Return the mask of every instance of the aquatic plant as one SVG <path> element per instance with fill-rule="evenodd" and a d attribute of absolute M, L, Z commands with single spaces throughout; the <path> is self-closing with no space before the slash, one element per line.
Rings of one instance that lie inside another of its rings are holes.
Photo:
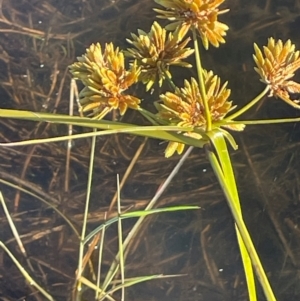
<path fill-rule="evenodd" d="M 300 84 L 294 81 L 290 80 L 294 75 L 295 71 L 300 68 L 300 64 L 299 51 L 295 51 L 295 47 L 289 39 L 284 45 L 281 40 L 275 41 L 274 38 L 269 38 L 267 46 L 263 47 L 264 57 L 258 46 L 254 44 L 255 51 L 254 60 L 257 66 L 255 70 L 261 76 L 261 81 L 267 85 L 269 89 L 269 97 L 273 96 L 281 99 L 293 107 L 300 109 L 299 102 L 298 100 L 291 100 L 289 93 L 292 94 L 300 93 Z"/>
<path fill-rule="evenodd" d="M 199 45 L 199 37 L 206 51 L 212 45 L 217 48 L 224 42 L 229 26 L 218 21 L 218 17 L 229 10 L 218 8 L 225 0 L 155 0 L 165 9 L 155 8 L 159 18 L 171 21 L 164 29 L 158 22 L 154 22 L 149 32 L 139 30 L 138 35 L 132 34 L 131 39 L 127 39 L 131 47 L 123 51 L 115 47 L 112 43 L 106 44 L 103 52 L 100 44 L 92 44 L 83 56 L 70 66 L 70 70 L 75 78 L 81 81 L 85 88 L 79 94 L 80 112 L 86 114 L 86 118 L 20 111 L 0 110 L 1 117 L 71 124 L 94 128 L 94 132 L 70 136 L 15 143 L 9 145 L 21 145 L 44 142 L 66 140 L 120 133 L 128 133 L 157 138 L 169 141 L 164 155 L 169 158 L 176 152 L 182 155 L 185 145 L 203 148 L 222 188 L 236 224 L 237 239 L 240 249 L 247 281 L 249 298 L 252 301 L 257 300 L 253 268 L 263 289 L 268 301 L 276 300 L 274 294 L 244 222 L 234 175 L 227 144 L 236 149 L 237 144 L 228 130 L 241 131 L 249 124 L 272 123 L 299 121 L 299 118 L 270 120 L 235 120 L 266 96 L 279 98 L 295 108 L 300 108 L 297 100 L 293 100 L 289 94 L 300 93 L 300 84 L 291 79 L 300 66 L 299 51 L 295 51 L 295 46 L 289 40 L 285 43 L 271 37 L 262 52 L 254 43 L 256 69 L 266 87 L 243 107 L 238 109 L 230 99 L 230 89 L 218 76 L 202 67 Z M 120 264 L 122 270 L 122 249 L 124 245 L 120 238 L 120 252 L 112 266 L 103 286 L 99 287 L 87 282 L 82 273 L 84 268 L 83 259 L 83 249 L 87 242 L 94 237 L 108 225 L 110 221 L 86 235 L 86 214 L 81 237 L 80 253 L 76 287 L 79 293 L 82 283 L 94 289 L 97 293 L 107 295 L 106 290 L 109 282 L 115 274 Z M 154 113 L 143 108 L 141 98 L 131 94 L 128 89 L 139 82 L 145 85 L 146 91 L 168 84 L 168 90 L 162 93 L 154 106 L 158 112 Z M 117 109 L 123 116 L 129 108 L 141 113 L 153 125 L 149 126 L 141 126 L 113 121 L 102 120 L 108 113 Z M 185 79 L 181 88 L 172 81 L 172 68 L 178 66 L 196 69 L 197 78 Z M 115 223 L 126 217 L 142 217 L 153 212 L 148 211 L 122 215 L 120 211 Z M 195 64 L 190 64 L 184 60 L 194 53 Z M 186 47 L 191 40 L 194 48 Z M 124 289 L 127 284 L 123 281 L 120 288 Z M 88 199 L 85 212 L 87 215 Z"/>
<path fill-rule="evenodd" d="M 114 49 L 114 45 L 111 43 L 105 45 L 105 49 L 103 54 L 99 43 L 95 45 L 92 44 L 85 55 L 79 58 L 77 63 L 74 63 L 71 67 L 71 71 L 75 77 L 81 80 L 86 87 L 81 92 L 81 104 L 83 112 L 92 111 L 91 116 L 95 116 L 100 119 L 102 118 L 113 109 L 119 109 L 121 116 L 125 113 L 128 107 L 136 110 L 139 107 L 140 99 L 125 93 L 133 84 L 137 82 L 140 72 L 140 67 L 134 62 L 129 70 L 126 70 L 124 64 L 124 55 L 118 48 Z"/>
<path fill-rule="evenodd" d="M 162 28 L 159 23 L 154 22 L 149 33 L 147 33 L 141 30 L 138 30 L 138 36 L 132 33 L 132 40 L 128 39 L 126 40 L 135 48 L 129 48 L 124 52 L 128 57 L 136 59 L 138 64 L 141 68 L 141 73 L 139 79 L 141 81 L 146 85 L 147 92 L 153 85 L 157 81 L 161 87 L 166 75 L 170 79 L 173 75 L 168 71 L 171 65 L 191 68 L 193 66 L 183 60 L 192 54 L 194 50 L 189 48 L 185 48 L 191 38 L 183 39 L 187 32 L 186 28 L 179 27 L 173 32 L 168 32 L 168 37 L 166 29 Z"/>

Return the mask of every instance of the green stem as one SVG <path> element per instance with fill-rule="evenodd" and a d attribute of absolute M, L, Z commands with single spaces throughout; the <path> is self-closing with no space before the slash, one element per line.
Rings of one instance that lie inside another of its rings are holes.
<path fill-rule="evenodd" d="M 234 202 L 229 202 L 233 197 L 227 185 L 225 177 L 221 168 L 218 160 L 215 155 L 212 151 L 207 150 L 207 155 L 216 175 L 228 201 L 228 204 L 233 215 L 236 224 L 238 228 L 242 238 L 252 262 L 252 264 L 256 272 L 258 278 L 261 284 L 264 291 L 266 297 L 268 301 L 276 301 L 274 294 L 268 280 L 254 246 L 248 231 L 244 222 L 237 206 Z"/>
<path fill-rule="evenodd" d="M 27 281 L 28 283 L 31 287 L 34 287 L 49 300 L 52 301 L 54 301 L 53 297 L 49 294 L 29 275 L 25 269 L 21 264 L 5 245 L 1 240 L 0 242 L 0 247 L 7 253 L 10 258 L 14 263 L 19 270 Z"/>
<path fill-rule="evenodd" d="M 214 124 L 214 125 L 216 128 L 228 125 L 242 124 L 245 125 L 253 125 L 270 124 L 274 124 L 291 123 L 300 122 L 300 117 L 296 118 L 292 118 L 276 119 L 256 120 L 245 120 L 233 121 L 224 119 L 215 123 Z"/>
<path fill-rule="evenodd" d="M 193 38 L 195 54 L 196 65 L 199 85 L 201 97 L 203 101 L 205 113 L 206 123 L 207 121 L 206 130 L 206 131 L 210 131 L 212 128 L 211 114 L 209 108 L 206 92 L 205 83 L 203 75 L 203 70 L 201 62 L 200 53 L 198 43 L 198 41 L 195 28 L 194 27 L 192 31 L 193 33 Z"/>
<path fill-rule="evenodd" d="M 91 189 L 93 174 L 94 158 L 96 143 L 96 136 L 92 137 L 92 142 L 89 167 L 88 179 L 86 195 L 85 208 L 83 222 L 81 237 L 81 239 L 79 249 L 79 257 L 78 264 L 77 277 L 77 281 L 82 275 L 83 269 L 82 262 L 83 264 L 84 248 L 84 241 L 86 233 L 88 214 L 90 197 Z M 78 300 L 81 290 L 81 281 L 78 281 L 77 292 L 80 293 L 76 296 Z M 97 129 L 93 129 L 93 133 L 97 131 Z"/>
<path fill-rule="evenodd" d="M 264 97 L 269 90 L 269 88 L 267 85 L 266 88 L 256 97 L 246 105 L 236 112 L 231 115 L 227 117 L 226 116 L 226 120 L 232 120 L 239 116 L 250 109 L 253 106 L 260 100 Z"/>
<path fill-rule="evenodd" d="M 235 142 L 232 137 L 229 136 L 227 137 L 226 131 L 212 130 L 209 134 L 210 140 L 213 145 L 218 157 L 218 161 L 223 175 L 226 182 L 226 188 L 231 192 L 232 198 L 227 202 L 233 202 L 236 206 L 240 215 L 242 220 L 242 212 L 235 179 L 234 172 L 232 166 L 230 157 L 226 143 L 225 138 L 233 145 Z M 252 264 L 246 247 L 244 243 L 238 228 L 236 225 L 236 230 L 239 247 L 240 249 L 241 257 L 244 268 L 247 285 L 248 293 L 249 297 L 249 301 L 257 301 L 255 282 Z"/>

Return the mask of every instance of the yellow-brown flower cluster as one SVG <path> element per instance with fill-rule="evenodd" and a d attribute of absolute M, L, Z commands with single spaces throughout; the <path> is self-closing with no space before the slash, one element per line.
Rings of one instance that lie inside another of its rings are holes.
<path fill-rule="evenodd" d="M 269 96 L 279 97 L 293 107 L 300 109 L 300 105 L 296 104 L 300 101 L 290 99 L 290 94 L 300 93 L 300 84 L 291 80 L 296 70 L 300 68 L 300 64 L 299 51 L 295 51 L 295 47 L 289 39 L 285 44 L 279 39 L 276 43 L 273 38 L 269 38 L 267 46 L 264 46 L 263 50 L 264 56 L 256 44 L 254 44 L 255 54 L 253 56 L 257 66 L 255 69 L 261 77 L 261 81 L 268 85 L 270 92 Z"/>
<path fill-rule="evenodd" d="M 114 45 L 111 43 L 105 45 L 105 49 L 103 53 L 100 44 L 92 44 L 87 50 L 86 54 L 81 57 L 78 57 L 78 61 L 70 66 L 70 70 L 75 78 L 77 78 L 81 80 L 85 87 L 80 93 L 80 102 L 83 112 L 92 112 L 88 115 L 98 119 L 103 118 L 107 113 L 114 109 L 119 109 L 121 116 L 126 112 L 127 108 L 137 109 L 139 107 L 140 99 L 128 94 L 124 93 L 131 85 L 137 82 L 140 73 L 140 69 L 134 61 L 129 71 L 125 69 L 124 56 L 122 52 L 120 52 L 118 48 L 114 49 Z"/>
<path fill-rule="evenodd" d="M 219 44 L 225 42 L 224 37 L 229 27 L 225 24 L 217 21 L 218 15 L 223 14 L 229 10 L 219 10 L 219 6 L 226 0 L 155 0 L 155 2 L 166 8 L 166 10 L 154 9 L 155 11 L 159 13 L 158 18 L 168 19 L 173 22 L 166 27 L 168 30 L 173 30 L 178 26 L 186 29 L 195 28 L 199 33 L 205 49 L 208 49 L 209 43 L 218 48 Z"/>
<path fill-rule="evenodd" d="M 154 22 L 149 33 L 147 33 L 141 30 L 138 30 L 138 36 L 134 34 L 131 34 L 133 40 L 126 40 L 135 47 L 127 49 L 126 55 L 137 60 L 138 66 L 141 66 L 141 72 L 139 80 L 141 80 L 146 86 L 147 91 L 152 87 L 155 81 L 158 81 L 159 85 L 161 86 L 164 79 L 167 77 L 171 78 L 171 75 L 169 71 L 169 66 L 174 65 L 185 67 L 192 67 L 189 63 L 181 61 L 194 52 L 194 50 L 185 47 L 191 39 L 188 38 L 182 41 L 187 31 L 185 29 L 179 28 L 172 33 L 167 34 L 166 30 L 161 27 L 157 22 Z"/>
<path fill-rule="evenodd" d="M 159 111 L 158 116 L 170 124 L 185 127 L 183 126 L 197 127 L 205 130 L 206 126 L 206 121 L 205 117 L 204 104 L 197 81 L 193 77 L 190 82 L 185 80 L 183 88 L 176 88 L 174 93 L 170 92 L 160 95 L 160 99 L 163 103 L 156 105 Z M 208 104 L 213 123 L 214 122 L 223 119 L 232 107 L 232 102 L 228 100 L 231 91 L 226 88 L 227 82 L 220 87 L 220 79 L 218 76 L 214 75 L 212 71 L 204 71 L 204 78 L 207 95 Z M 170 157 L 176 150 L 179 154 L 183 152 L 184 145 L 176 142 L 170 142 L 166 150 L 166 156 Z M 188 133 L 184 134 L 198 139 L 202 136 L 194 133 Z"/>

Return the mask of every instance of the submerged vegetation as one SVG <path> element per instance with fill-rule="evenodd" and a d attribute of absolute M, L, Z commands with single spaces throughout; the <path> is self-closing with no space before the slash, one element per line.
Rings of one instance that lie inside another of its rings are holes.
<path fill-rule="evenodd" d="M 55 52 L 52 82 L 46 94 L 31 88 L 30 70 L 26 71 L 29 88 L 15 93 L 9 55 L 2 53 L 7 66 L 8 81 L 3 85 L 19 106 L 15 109 L 0 109 L 0 118 L 36 121 L 38 125 L 15 143 L 3 138 L 0 148 L 29 147 L 30 153 L 22 173 L 23 178 L 32 156 L 43 157 L 36 149 L 41 146 L 47 151 L 48 143 L 67 141 L 68 145 L 57 144 L 52 150 L 60 155 L 65 152 L 66 156 L 60 164 L 47 158 L 53 175 L 64 170 L 64 178 L 57 179 L 53 176 L 48 187 L 51 194 L 41 193 L 42 181 L 37 188 L 24 181 L 13 185 L 13 177 L 1 180 L 2 185 L 16 189 L 17 193 L 12 206 L 8 205 L 5 194 L 0 199 L 9 226 L 24 258 L 20 261 L 7 241 L 1 239 L 0 246 L 30 285 L 33 297 L 39 300 L 41 295 L 49 300 L 61 300 L 59 294 L 47 286 L 46 273 L 40 272 L 42 280 L 35 275 L 46 267 L 63 279 L 71 278 L 70 273 L 30 256 L 24 245 L 24 235 L 19 234 L 21 227 L 16 224 L 16 215 L 9 211 L 19 212 L 20 192 L 40 201 L 45 205 L 44 213 L 57 216 L 60 226 L 56 226 L 56 220 L 50 220 L 54 225 L 50 232 L 39 230 L 33 237 L 49 237 L 48 245 L 57 240 L 59 250 L 68 250 L 76 238 L 74 251 L 78 246 L 77 271 L 74 262 L 69 267 L 74 279 L 69 279 L 69 292 L 62 295 L 63 300 L 138 300 L 140 296 L 132 296 L 135 287 L 155 280 L 169 287 L 163 297 L 172 299 L 179 294 L 175 288 L 179 278 L 189 277 L 186 269 L 162 271 L 163 262 L 149 262 L 145 258 L 150 251 L 149 242 L 142 236 L 148 223 L 154 230 L 154 235 L 164 242 L 171 240 L 179 230 L 175 228 L 165 231 L 166 223 L 159 220 L 160 214 L 172 216 L 172 212 L 180 212 L 174 217 L 175 225 L 182 223 L 176 219 L 182 214 L 186 224 L 192 211 L 194 224 L 186 227 L 183 237 L 201 222 L 199 196 L 204 186 L 206 192 L 219 190 L 213 180 L 213 172 L 224 194 L 216 196 L 218 200 L 226 199 L 232 217 L 223 218 L 223 212 L 214 216 L 217 222 L 236 226 L 229 228 L 237 234 L 231 238 L 239 248 L 245 276 L 223 278 L 211 253 L 215 252 L 209 245 L 210 236 L 206 235 L 213 223 L 209 222 L 201 231 L 200 250 L 192 259 L 193 248 L 175 240 L 174 244 L 181 252 L 166 261 L 171 262 L 179 257 L 191 262 L 202 256 L 202 264 L 193 270 L 193 274 L 211 279 L 209 285 L 199 280 L 182 290 L 179 296 L 185 300 L 206 300 L 211 298 L 206 293 L 217 289 L 218 300 L 279 300 L 274 281 L 265 271 L 265 258 L 261 261 L 260 253 L 244 219 L 239 197 L 241 190 L 236 183 L 236 169 L 231 162 L 230 148 L 237 151 L 238 145 L 234 137 L 246 137 L 244 130 L 254 125 L 278 124 L 299 122 L 299 99 L 300 87 L 295 74 L 300 67 L 299 51 L 289 38 L 281 39 L 269 37 L 263 46 L 254 40 L 253 59 L 262 84 L 261 89 L 253 98 L 250 83 L 241 103 L 233 101 L 235 93 L 229 88 L 237 73 L 231 74 L 228 80 L 218 75 L 207 54 L 215 47 L 214 56 L 226 43 L 231 29 L 222 18 L 229 14 L 230 0 L 154 0 L 153 5 L 157 16 L 162 22 L 154 21 L 148 30 L 139 29 L 127 35 L 127 46 L 122 47 L 111 41 L 93 42 L 75 62 L 73 39 L 80 35 L 85 36 L 86 29 L 74 35 L 66 33 L 68 44 L 48 49 L 48 40 L 37 41 L 38 31 L 22 26 L 17 29 L 25 35 L 34 35 L 33 42 L 35 48 L 39 47 L 42 59 L 39 64 L 44 67 L 43 59 Z M 156 159 L 147 165 L 141 154 L 146 148 L 153 154 L 162 153 L 148 138 L 164 141 L 165 158 L 155 167 L 164 180 L 159 183 L 154 180 L 155 190 L 142 188 L 153 172 L 148 167 L 157 163 Z M 261 106 L 265 99 L 272 103 L 271 108 L 281 105 L 279 100 L 293 109 L 291 119 L 279 114 L 270 120 L 258 112 L 254 120 L 253 109 Z M 69 70 L 81 89 L 80 93 L 72 79 L 69 115 L 60 113 L 66 112 L 66 104 L 59 111 L 62 89 Z M 186 184 L 188 199 L 185 195 L 174 202 L 166 201 L 157 205 L 157 201 L 171 184 L 177 198 L 176 184 Z M 140 158 L 140 172 L 136 172 L 137 186 L 127 187 L 131 199 L 139 192 L 145 200 L 127 202 L 122 195 L 127 179 L 136 175 L 131 171 Z M 269 215 L 292 264 L 297 268 L 297 261 L 274 216 Z M 237 138 L 246 157 L 258 191 L 263 190 L 261 183 L 243 139 Z M 196 175 L 176 181 L 181 166 L 191 158 L 189 167 L 196 169 Z M 114 157 L 117 152 L 124 152 L 130 162 L 126 170 L 120 172 Z M 72 190 L 69 183 L 87 187 L 77 203 L 68 196 Z M 109 171 L 117 186 L 111 200 L 105 193 L 104 187 L 113 184 L 107 181 L 105 169 Z M 34 99 L 41 98 L 30 110 L 21 110 L 25 92 Z M 132 147 L 126 154 L 118 139 L 126 139 L 124 145 L 134 145 L 137 153 L 132 157 Z M 61 54 L 67 59 L 62 78 L 58 68 Z M 84 152 L 73 150 L 72 142 L 89 141 L 83 144 Z M 179 157 L 180 160 L 162 176 L 162 164 L 168 165 Z M 9 27 L 10 21 L 3 6 L 0 21 Z M 229 294 L 226 285 L 240 290 L 239 297 Z M 75 98 L 80 116 L 73 116 L 72 104 Z M 59 126 L 68 125 L 68 135 L 62 137 Z M 46 37 L 64 40 L 62 35 L 52 34 L 50 29 Z M 136 264 L 134 259 L 147 263 L 142 271 Z M 70 172 L 71 161 L 78 165 L 79 171 Z M 79 208 L 85 212 L 78 217 L 71 212 Z M 201 155 L 201 160 L 191 156 L 192 149 Z M 147 251 L 135 252 L 143 242 Z M 96 193 L 92 191 L 100 182 L 104 183 Z M 295 224 L 290 219 L 287 223 L 292 230 Z M 50 237 L 51 232 L 58 232 L 60 237 Z M 268 10 L 271 1 L 266 1 L 264 11 Z M 264 297 L 257 290 L 258 282 L 262 289 Z M 27 215 L 35 214 L 34 205 Z M 266 196 L 262 193 L 265 205 L 268 209 Z M 149 294 L 145 296 L 150 300 L 156 297 Z M 160 253 L 164 247 L 159 247 L 154 250 Z M 199 188 L 200 177 L 205 184 Z M 224 249 L 225 257 L 232 251 Z M 148 216 L 156 216 L 155 223 Z M 119 133 L 130 135 L 120 138 Z M 96 207 L 101 207 L 98 217 Z M 190 199 L 195 191 L 195 200 Z M 56 197 L 58 190 L 64 191 Z M 116 7 L 112 3 L 109 9 Z M 85 197 L 84 207 L 81 201 Z M 198 296 L 192 294 L 197 290 Z"/>

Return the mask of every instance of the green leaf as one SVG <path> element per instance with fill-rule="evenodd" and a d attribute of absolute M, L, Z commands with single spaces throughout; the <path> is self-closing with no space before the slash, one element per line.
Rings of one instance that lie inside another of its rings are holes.
<path fill-rule="evenodd" d="M 41 143 L 45 143 L 63 141 L 73 139 L 77 139 L 96 136 L 107 135 L 122 133 L 130 133 L 141 136 L 164 140 L 177 142 L 197 147 L 202 147 L 207 141 L 203 139 L 196 139 L 179 134 L 176 132 L 183 132 L 192 131 L 193 129 L 189 127 L 169 126 L 141 126 L 105 120 L 98 120 L 81 117 L 47 113 L 37 113 L 28 111 L 0 109 L 0 117 L 5 118 L 9 118 L 41 122 L 42 121 L 53 123 L 65 124 L 70 125 L 68 124 L 104 130 L 93 133 L 88 133 L 44 139 L 36 139 L 15 143 L 2 143 L 0 145 L 11 146 L 17 146 Z"/>
<path fill-rule="evenodd" d="M 249 233 L 242 217 L 240 204 L 232 166 L 226 143 L 222 132 L 216 129 L 206 134 L 210 137 L 214 150 L 207 148 L 207 155 L 217 177 L 228 202 L 229 207 L 233 215 L 236 224 L 237 236 L 245 272 L 248 288 L 249 297 L 251 301 L 256 301 L 256 294 L 255 284 L 252 266 L 253 265 L 266 297 L 268 301 L 276 301 L 275 297 L 254 246 Z"/>
<path fill-rule="evenodd" d="M 224 185 L 226 186 L 228 191 L 230 191 L 230 197 L 226 200 L 234 205 L 237 209 L 241 219 L 242 219 L 242 213 L 239 198 L 234 175 L 229 154 L 224 136 L 224 131 L 214 130 L 208 134 L 213 144 L 217 155 L 218 161 L 214 164 L 219 164 L 220 166 L 219 170 L 222 172 L 222 175 L 225 181 Z M 256 292 L 254 276 L 251 260 L 249 256 L 248 252 L 242 239 L 238 228 L 236 228 L 237 236 L 243 263 L 247 284 L 250 301 L 257 301 Z M 230 135 L 233 141 L 229 140 L 231 145 L 236 145 L 231 135 Z"/>
<path fill-rule="evenodd" d="M 84 238 L 83 243 L 84 244 L 85 244 L 95 235 L 99 232 L 105 227 L 107 227 L 112 224 L 118 221 L 119 218 L 123 219 L 139 217 L 157 213 L 168 212 L 178 211 L 185 210 L 193 210 L 201 208 L 197 206 L 176 206 L 174 207 L 160 208 L 156 209 L 137 211 L 124 213 L 109 220 L 104 223 L 96 228 Z"/>

